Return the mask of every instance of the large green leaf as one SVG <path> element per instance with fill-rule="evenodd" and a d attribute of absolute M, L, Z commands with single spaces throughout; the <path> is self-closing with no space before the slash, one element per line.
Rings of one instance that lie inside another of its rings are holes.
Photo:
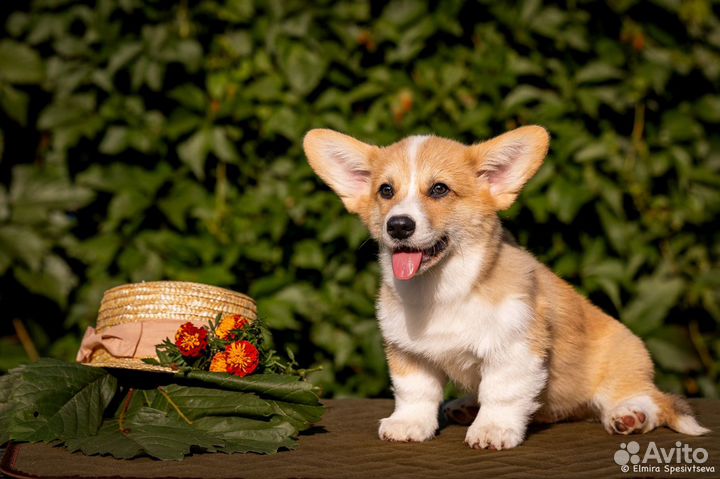
<path fill-rule="evenodd" d="M 297 430 L 289 423 L 279 418 L 274 418 L 268 422 L 233 416 L 226 417 L 206 416 L 193 422 L 193 427 L 203 431 L 215 437 L 223 438 L 224 446 L 219 446 L 218 450 L 227 453 L 240 453 L 251 452 L 269 454 L 277 452 L 279 448 L 294 449 L 298 443 L 293 439 Z"/>
<path fill-rule="evenodd" d="M 175 407 L 179 408 L 188 418 L 193 419 L 206 416 L 226 416 L 233 415 L 249 417 L 270 417 L 275 411 L 271 404 L 252 393 L 244 393 L 233 391 L 194 387 L 187 387 L 176 385 L 171 385 L 162 388 L 164 394 L 157 394 L 151 404 L 153 408 L 165 411 L 170 411 Z M 168 401 L 172 401 L 173 405 L 169 405 Z"/>
<path fill-rule="evenodd" d="M 187 373 L 179 373 L 175 376 L 179 379 L 185 379 L 191 382 L 203 383 L 224 388 L 228 390 L 261 394 L 265 398 L 274 399 L 287 402 L 313 406 L 319 405 L 317 389 L 311 382 L 302 381 L 297 377 L 273 374 L 259 374 L 248 376 L 243 378 L 226 374 L 197 371 L 191 371 Z"/>
<path fill-rule="evenodd" d="M 118 459 L 131 459 L 139 456 L 144 453 L 144 449 L 138 442 L 131 439 L 125 434 L 120 433 L 120 426 L 118 420 L 105 420 L 96 435 L 73 438 L 66 440 L 66 446 L 70 452 L 81 451 L 87 455 L 111 455 Z"/>
<path fill-rule="evenodd" d="M 104 411 L 116 393 L 117 380 L 102 369 L 95 368 L 48 359 L 42 359 L 37 363 L 20 367 L 11 371 L 12 392 L 5 398 L 12 406 L 0 417 L 0 424 L 11 440 L 36 442 L 41 441 L 53 441 L 95 435 L 101 424 Z"/>
<path fill-rule="evenodd" d="M 181 419 L 167 414 L 162 411 L 147 407 L 142 407 L 127 416 L 122 422 L 118 420 L 107 421 L 97 435 L 89 437 L 78 437 L 68 443 L 69 450 L 80 450 L 87 455 L 109 454 L 117 458 L 128 459 L 144 453 L 158 459 L 169 460 L 181 460 L 194 449 L 201 451 L 214 451 L 216 447 L 224 445 L 222 440 L 190 426 Z"/>

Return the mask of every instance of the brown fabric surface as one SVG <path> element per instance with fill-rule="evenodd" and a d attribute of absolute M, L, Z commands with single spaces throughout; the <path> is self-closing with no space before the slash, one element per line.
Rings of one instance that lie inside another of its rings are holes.
<path fill-rule="evenodd" d="M 434 440 L 424 443 L 389 443 L 377 439 L 377 420 L 391 414 L 392 400 L 328 400 L 326 414 L 321 423 L 312 433 L 301 436 L 299 449 L 270 456 L 252 455 L 199 454 L 178 462 L 147 459 L 119 460 L 107 457 L 90 457 L 45 445 L 25 445 L 13 446 L 7 450 L 2 463 L 2 471 L 9 476 L 53 478 L 67 477 L 180 478 L 362 478 L 375 477 L 392 478 L 509 477 L 518 478 L 551 477 L 669 477 L 669 472 L 624 474 L 612 458 L 622 442 L 638 441 L 641 455 L 652 440 L 660 447 L 672 448 L 678 440 L 695 448 L 704 447 L 710 456 L 703 466 L 714 466 L 715 473 L 675 473 L 672 477 L 720 477 L 720 400 L 696 400 L 692 402 L 702 424 L 715 432 L 703 437 L 688 437 L 663 428 L 647 434 L 628 437 L 608 435 L 598 423 L 565 423 L 544 427 L 532 426 L 526 441 L 515 449 L 497 452 L 471 450 L 463 444 L 466 427 L 454 425 L 443 428 Z"/>

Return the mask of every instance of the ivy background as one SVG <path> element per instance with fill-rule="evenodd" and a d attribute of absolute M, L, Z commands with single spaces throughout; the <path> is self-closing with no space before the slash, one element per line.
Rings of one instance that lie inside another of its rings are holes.
<path fill-rule="evenodd" d="M 373 307 L 378 281 L 375 247 L 359 220 L 345 213 L 339 200 L 310 172 L 301 149 L 302 135 L 312 127 L 330 127 L 378 144 L 388 144 L 408 134 L 431 132 L 466 142 L 480 141 L 522 124 L 544 124 L 553 136 L 549 158 L 505 218 L 506 226 L 526 248 L 644 339 L 657 365 L 659 383 L 665 390 L 717 398 L 720 366 L 720 243 L 717 225 L 720 202 L 720 3 L 716 0 L 423 1 L 167 0 L 32 1 L 0 3 L 0 264 L 0 370 L 30 359 L 21 341 L 25 332 L 40 355 L 73 360 L 84 327 L 93 324 L 103 291 L 122 283 L 165 279 L 199 281 L 252 294 L 279 350 L 290 348 L 302 366 L 324 366 L 311 377 L 330 397 L 388 395 L 388 378 Z"/>

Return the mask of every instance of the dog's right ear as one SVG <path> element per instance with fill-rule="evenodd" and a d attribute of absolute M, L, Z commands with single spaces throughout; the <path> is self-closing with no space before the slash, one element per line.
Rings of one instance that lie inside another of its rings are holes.
<path fill-rule="evenodd" d="M 366 144 L 349 136 L 327 129 L 313 129 L 307 133 L 304 139 L 303 146 L 310 165 L 313 169 L 339 196 L 348 210 L 353 213 L 358 213 L 361 205 L 371 194 L 370 161 L 370 155 L 377 147 Z"/>

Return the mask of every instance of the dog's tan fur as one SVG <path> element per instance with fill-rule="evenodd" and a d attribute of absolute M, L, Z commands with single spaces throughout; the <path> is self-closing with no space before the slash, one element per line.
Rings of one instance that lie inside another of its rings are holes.
<path fill-rule="evenodd" d="M 522 187 L 539 169 L 547 152 L 549 137 L 543 128 L 532 126 L 517 129 L 491 140 L 469 147 L 448 139 L 412 137 L 381 149 L 329 130 L 312 130 L 303 143 L 311 166 L 340 196 L 348 210 L 358 214 L 381 245 L 381 256 L 392 252 L 384 236 L 385 221 L 400 202 L 415 198 L 413 206 L 427 218 L 429 232 L 448 231 L 453 250 L 420 275 L 427 279 L 397 282 L 386 267 L 378 302 L 390 372 L 397 390 L 403 380 L 414 391 L 422 391 L 421 380 L 433 382 L 449 378 L 474 393 L 482 379 L 479 373 L 468 370 L 468 361 L 458 361 L 457 352 L 445 354 L 425 351 L 411 340 L 427 333 L 443 316 L 432 316 L 432 309 L 442 303 L 439 291 L 460 287 L 441 279 L 443 265 L 472 247 L 479 261 L 466 297 L 493 310 L 521 298 L 531 313 L 522 337 L 530 356 L 539 360 L 548 375 L 533 411 L 535 421 L 552 421 L 599 416 L 610 433 L 645 432 L 660 424 L 688 434 L 701 434 L 707 431 L 696 423 L 683 400 L 661 393 L 653 383 L 653 364 L 643 342 L 625 326 L 590 303 L 526 251 L 504 239 L 501 224 L 495 212 L 511 207 Z M 405 415 L 403 421 L 381 426 L 381 437 L 394 440 L 422 440 L 428 438 L 428 431 L 418 432 L 407 424 L 413 420 Z M 495 423 L 478 426 L 474 438 L 468 432 L 468 443 L 474 447 L 513 447 L 519 441 L 486 431 Z M 450 185 L 453 193 L 439 200 L 423 194 L 438 182 Z M 382 183 L 394 186 L 395 197 L 382 200 L 376 192 Z M 417 283 L 416 295 L 430 298 L 414 297 L 407 283 Z M 477 357 L 478 368 L 491 359 Z M 432 280 L 435 290 L 422 287 Z M 433 386 L 432 401 L 436 401 L 437 386 Z M 409 432 L 398 433 L 404 426 Z"/>

